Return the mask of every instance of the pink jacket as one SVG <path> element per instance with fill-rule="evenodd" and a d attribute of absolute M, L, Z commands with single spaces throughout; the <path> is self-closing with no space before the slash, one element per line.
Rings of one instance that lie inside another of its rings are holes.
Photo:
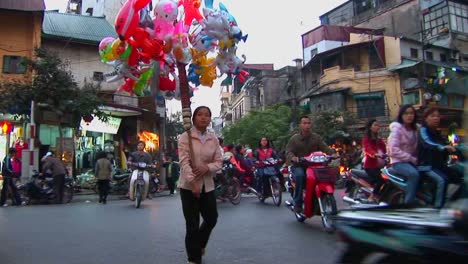
<path fill-rule="evenodd" d="M 208 166 L 209 170 L 198 182 L 201 191 L 203 184 L 205 187 L 205 192 L 214 191 L 214 182 L 213 178 L 216 172 L 222 168 L 222 156 L 219 145 L 219 142 L 215 134 L 211 132 L 207 132 L 203 143 L 199 131 L 192 127 L 191 132 L 192 142 L 194 154 L 193 161 L 194 165 L 203 163 Z M 190 162 L 188 134 L 187 131 L 180 136 L 178 141 L 179 157 L 179 161 L 181 169 L 180 177 L 178 185 L 179 188 L 190 190 L 192 189 L 192 183 L 194 180 L 194 176 Z"/>
<path fill-rule="evenodd" d="M 398 122 L 392 122 L 389 127 L 390 133 L 388 140 L 387 152 L 390 158 L 391 163 L 404 162 L 410 162 L 417 166 L 417 148 L 418 138 L 416 130 L 410 130 L 406 129 L 403 125 Z"/>

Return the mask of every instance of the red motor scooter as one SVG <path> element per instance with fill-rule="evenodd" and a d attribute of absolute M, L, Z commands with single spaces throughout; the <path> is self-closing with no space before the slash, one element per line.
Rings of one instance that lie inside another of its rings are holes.
<path fill-rule="evenodd" d="M 337 214 L 337 207 L 335 199 L 333 195 L 334 193 L 337 169 L 333 168 L 328 165 L 332 158 L 331 156 L 328 156 L 322 152 L 313 152 L 308 156 L 300 159 L 300 163 L 307 167 L 305 171 L 306 177 L 305 187 L 303 193 L 304 208 L 303 213 L 298 213 L 294 211 L 294 205 L 292 201 L 286 201 L 286 204 L 295 214 L 297 221 L 302 222 L 315 215 L 320 215 L 322 218 L 322 223 L 327 232 L 335 231 L 333 216 Z M 292 195 L 295 191 L 295 179 L 294 174 L 290 173 L 287 186 Z"/>

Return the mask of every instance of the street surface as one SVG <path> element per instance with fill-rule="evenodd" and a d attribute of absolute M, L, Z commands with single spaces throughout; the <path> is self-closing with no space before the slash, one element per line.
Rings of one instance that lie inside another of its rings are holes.
<path fill-rule="evenodd" d="M 142 208 L 136 209 L 130 201 L 112 197 L 106 205 L 98 204 L 96 196 L 78 195 L 72 203 L 63 205 L 34 205 L 23 207 L 0 207 L 0 264 L 127 264 L 131 263 L 148 264 L 185 264 L 186 260 L 184 245 L 185 226 L 179 194 L 172 196 L 162 195 L 143 202 Z M 262 204 L 254 197 L 243 197 L 240 205 L 218 202 L 219 218 L 207 248 L 203 264 L 261 264 L 268 263 L 277 264 L 290 263 L 303 264 L 318 263 L 322 264 L 335 263 L 343 247 L 335 234 L 328 234 L 323 230 L 319 216 L 315 217 L 302 224 L 297 222 L 292 214 L 284 205 L 277 207 L 273 205 L 271 199 L 267 199 L 266 204 Z M 283 198 L 289 198 L 289 193 L 284 193 Z"/>

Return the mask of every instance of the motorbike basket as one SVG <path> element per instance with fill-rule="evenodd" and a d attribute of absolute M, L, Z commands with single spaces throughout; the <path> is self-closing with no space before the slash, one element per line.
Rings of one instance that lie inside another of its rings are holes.
<path fill-rule="evenodd" d="M 316 177 L 317 182 L 322 182 L 335 183 L 336 179 L 336 176 L 337 172 L 336 168 L 314 168 L 313 170 Z"/>

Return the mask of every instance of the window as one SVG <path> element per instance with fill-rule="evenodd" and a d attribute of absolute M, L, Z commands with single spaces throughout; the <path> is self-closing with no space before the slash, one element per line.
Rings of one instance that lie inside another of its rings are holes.
<path fill-rule="evenodd" d="M 429 51 L 426 51 L 425 54 L 426 55 L 425 59 L 429 60 L 433 60 L 434 58 L 433 57 L 433 53 Z"/>
<path fill-rule="evenodd" d="M 446 106 L 450 105 L 448 103 L 448 98 L 447 94 L 441 94 L 441 98 L 439 102 L 438 101 L 438 105 L 442 106 Z"/>
<path fill-rule="evenodd" d="M 93 80 L 96 81 L 103 81 L 104 79 L 103 72 L 93 72 Z"/>
<path fill-rule="evenodd" d="M 440 61 L 442 62 L 446 62 L 447 60 L 446 55 L 441 53 L 440 56 Z"/>
<path fill-rule="evenodd" d="M 313 49 L 311 51 L 311 58 L 315 58 L 314 57 L 317 53 L 317 48 Z"/>
<path fill-rule="evenodd" d="M 403 104 L 410 104 L 415 105 L 420 103 L 420 100 L 419 91 L 413 91 L 415 92 L 411 92 L 403 94 L 402 99 Z"/>
<path fill-rule="evenodd" d="M 449 28 L 449 10 L 444 0 L 443 2 L 430 8 L 430 11 L 423 16 L 423 24 L 424 30 L 427 34 L 426 38 L 427 37 L 437 36 L 443 28 Z"/>
<path fill-rule="evenodd" d="M 383 93 L 369 93 L 365 94 L 356 94 L 353 96 L 356 101 L 357 107 L 357 113 L 359 118 L 368 118 L 372 117 L 385 116 L 385 102 Z"/>
<path fill-rule="evenodd" d="M 464 96 L 460 95 L 452 95 L 451 102 L 451 107 L 456 108 L 464 108 Z"/>
<path fill-rule="evenodd" d="M 418 49 L 411 48 L 410 51 L 411 57 L 414 58 L 418 58 Z"/>
<path fill-rule="evenodd" d="M 460 3 L 450 2 L 449 2 L 450 24 L 450 28 L 454 31 L 466 33 L 468 33 L 468 5 Z"/>
<path fill-rule="evenodd" d="M 26 67 L 23 63 L 23 62 L 25 58 L 24 57 L 16 56 L 10 56 L 7 55 L 3 56 L 3 73 L 22 74 L 26 72 Z"/>

